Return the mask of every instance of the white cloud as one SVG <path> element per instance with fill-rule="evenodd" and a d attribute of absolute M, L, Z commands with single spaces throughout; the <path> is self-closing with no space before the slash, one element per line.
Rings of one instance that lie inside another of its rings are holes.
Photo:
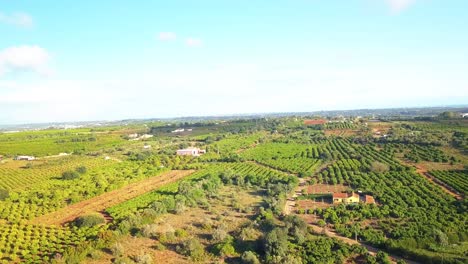
<path fill-rule="evenodd" d="M 166 41 L 175 40 L 177 38 L 176 33 L 172 32 L 160 32 L 158 38 L 160 38 L 158 39 L 162 41 Z"/>
<path fill-rule="evenodd" d="M 395 13 L 398 13 L 406 9 L 412 5 L 417 1 L 415 0 L 385 0 L 390 8 L 391 8 L 391 11 Z"/>
<path fill-rule="evenodd" d="M 24 45 L 22 46 L 18 46 L 10 47 L 0 51 L 0 76 L 6 73 L 14 71 L 31 71 L 36 72 L 43 75 L 49 75 L 51 71 L 47 64 L 49 63 L 50 57 L 49 53 L 44 49 L 38 46 L 32 45 L 33 46 Z"/>
<path fill-rule="evenodd" d="M 203 45 L 202 44 L 202 40 L 198 38 L 187 38 L 186 40 L 186 44 L 189 46 L 194 47 Z"/>
<path fill-rule="evenodd" d="M 31 27 L 33 24 L 33 20 L 31 16 L 25 13 L 20 12 L 9 14 L 11 15 L 5 14 L 0 12 L 0 22 L 9 24 L 21 27 Z"/>

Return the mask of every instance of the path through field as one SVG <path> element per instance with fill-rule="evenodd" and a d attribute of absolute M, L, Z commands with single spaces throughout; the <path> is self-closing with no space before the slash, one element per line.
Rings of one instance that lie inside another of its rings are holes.
<path fill-rule="evenodd" d="M 95 197 L 69 206 L 52 213 L 41 216 L 32 220 L 31 223 L 51 225 L 61 225 L 66 223 L 72 221 L 79 216 L 95 212 L 100 212 L 105 209 L 133 198 L 181 179 L 193 173 L 193 170 L 175 170 L 140 181 L 130 184 L 120 189 L 114 190 Z"/>

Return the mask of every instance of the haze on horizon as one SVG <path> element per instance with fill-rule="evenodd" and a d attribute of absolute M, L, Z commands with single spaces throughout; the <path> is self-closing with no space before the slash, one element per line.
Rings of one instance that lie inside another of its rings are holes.
<path fill-rule="evenodd" d="M 0 0 L 0 124 L 190 116 L 277 112 L 306 112 L 320 110 L 458 105 L 468 103 L 468 19 L 468 2 L 463 0 L 438 1 L 434 0 L 385 0 L 313 1 L 309 0 L 281 1 L 183 1 L 179 0 L 159 2 L 147 1 L 16 1 Z"/>

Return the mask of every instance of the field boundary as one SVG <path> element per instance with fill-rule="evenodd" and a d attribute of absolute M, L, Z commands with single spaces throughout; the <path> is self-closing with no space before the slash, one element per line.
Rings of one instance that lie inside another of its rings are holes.
<path fill-rule="evenodd" d="M 108 208 L 159 188 L 170 183 L 175 182 L 195 172 L 194 170 L 173 170 L 168 172 L 139 181 L 125 186 L 119 189 L 108 192 L 84 201 L 79 202 L 45 215 L 36 218 L 30 221 L 35 224 L 56 225 L 62 225 L 72 221 L 80 216 L 92 213 L 99 213 Z"/>

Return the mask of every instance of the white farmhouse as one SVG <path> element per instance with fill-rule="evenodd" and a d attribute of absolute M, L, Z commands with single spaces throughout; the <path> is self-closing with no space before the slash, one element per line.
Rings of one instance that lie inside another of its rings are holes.
<path fill-rule="evenodd" d="M 198 148 L 190 147 L 191 148 L 181 149 L 177 150 L 177 155 L 184 156 L 199 156 L 206 153 L 206 150 L 202 150 Z"/>

